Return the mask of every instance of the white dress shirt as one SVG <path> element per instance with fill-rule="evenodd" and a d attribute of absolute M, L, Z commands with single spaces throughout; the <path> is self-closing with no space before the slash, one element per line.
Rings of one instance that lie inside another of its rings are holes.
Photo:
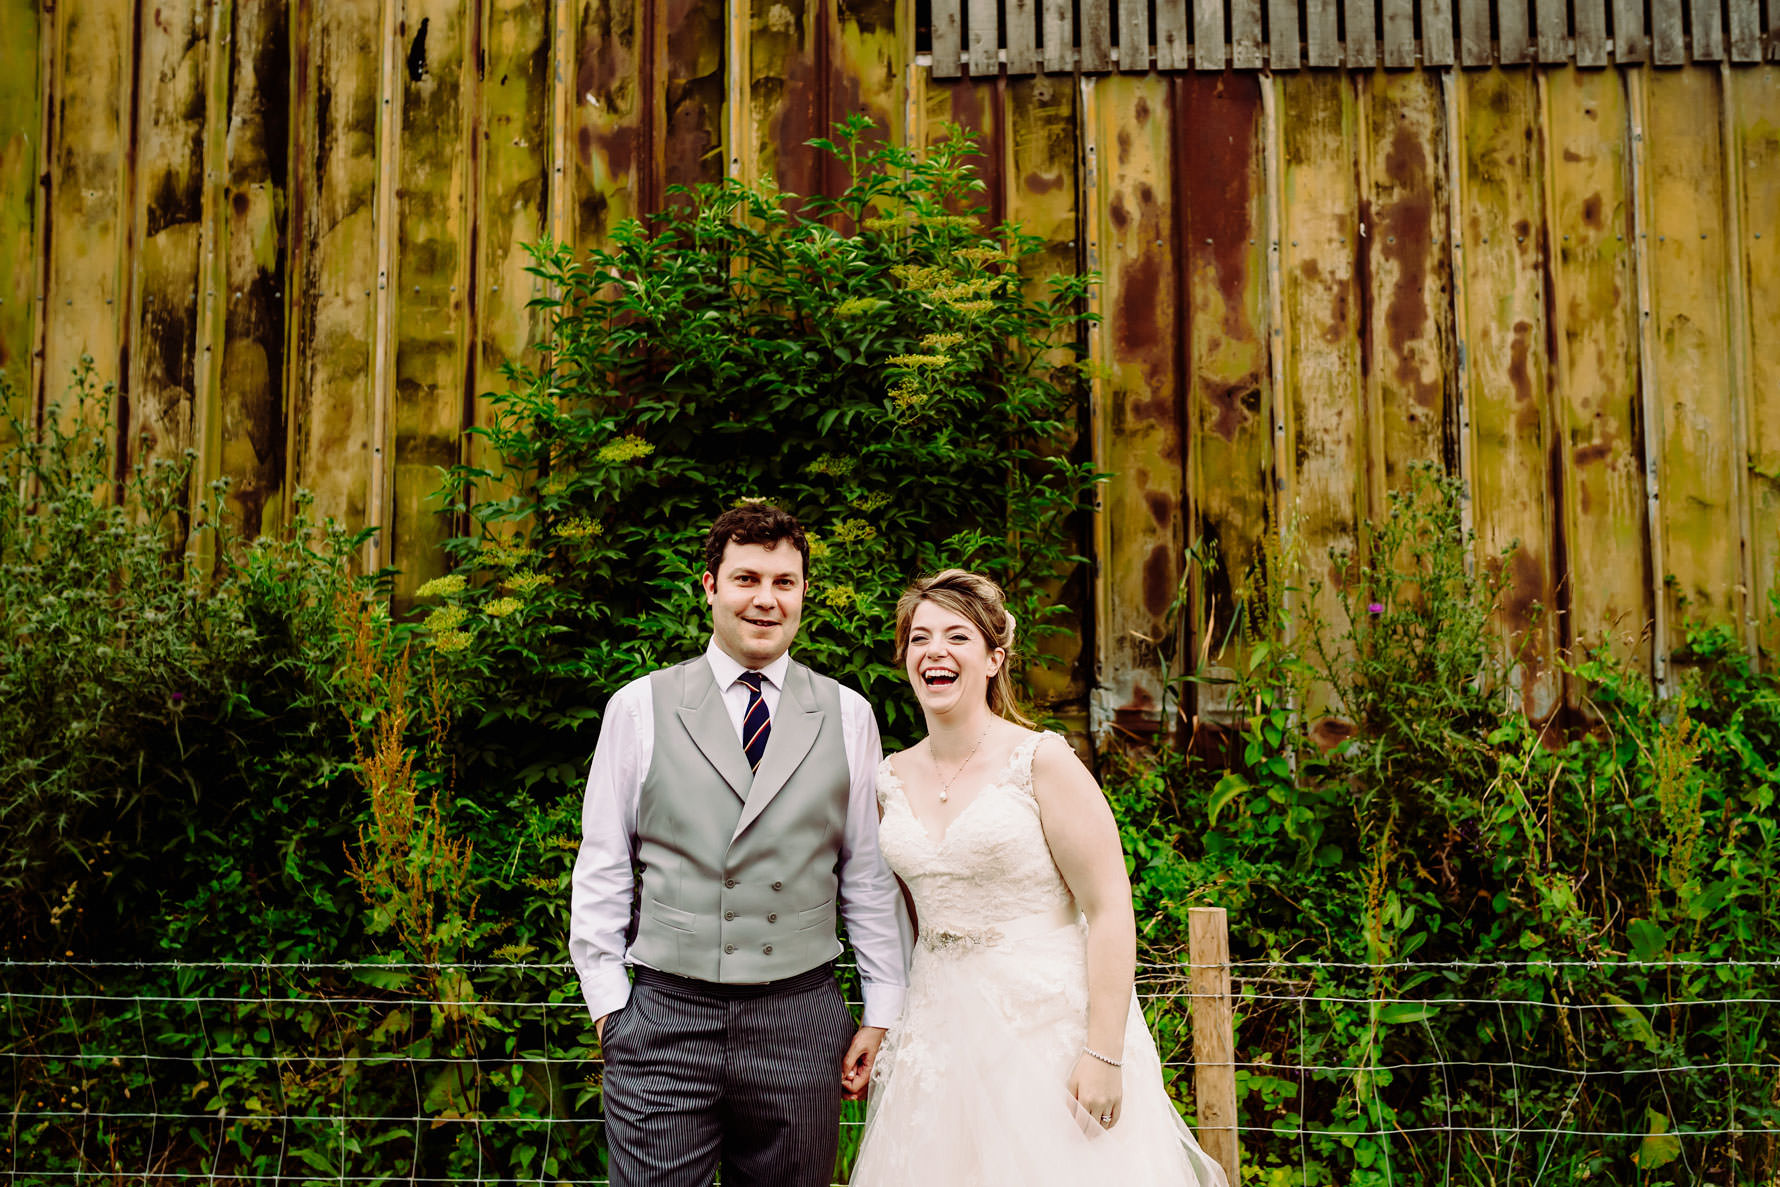
<path fill-rule="evenodd" d="M 585 790 L 582 841 L 573 873 L 569 947 L 590 1013 L 596 1020 L 626 1005 L 631 990 L 624 966 L 632 962 L 624 942 L 635 892 L 636 822 L 640 790 L 652 762 L 654 737 L 653 699 L 647 675 L 624 686 L 608 702 Z M 901 1012 L 912 936 L 900 892 L 878 849 L 875 777 L 882 755 L 879 732 L 870 706 L 858 692 L 844 686 L 839 689 L 842 738 L 849 767 L 850 789 L 839 864 L 838 907 L 857 956 L 864 1001 L 864 1026 L 889 1027 Z M 750 690 L 738 678 L 747 669 L 718 647 L 714 638 L 704 653 L 740 741 Z M 790 656 L 783 655 L 763 669 L 762 695 L 770 714 L 775 717 Z"/>

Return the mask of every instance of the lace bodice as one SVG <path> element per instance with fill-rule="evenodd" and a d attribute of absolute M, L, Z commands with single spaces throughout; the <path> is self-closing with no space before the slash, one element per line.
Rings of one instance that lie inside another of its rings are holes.
<path fill-rule="evenodd" d="M 1015 748 L 1005 765 L 958 814 L 942 836 L 935 838 L 909 808 L 903 784 L 888 758 L 878 769 L 877 794 L 883 813 L 879 829 L 880 848 L 888 864 L 910 888 L 923 934 L 941 932 L 972 933 L 1007 921 L 1073 907 L 1073 898 L 1053 859 L 1042 828 L 1032 785 L 1032 769 L 1036 749 L 1052 734 L 1036 734 Z"/>

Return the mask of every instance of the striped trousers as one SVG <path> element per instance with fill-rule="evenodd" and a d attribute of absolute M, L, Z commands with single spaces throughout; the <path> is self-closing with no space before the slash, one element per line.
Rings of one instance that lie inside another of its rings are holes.
<path fill-rule="evenodd" d="M 838 1140 L 842 1062 L 856 1027 L 828 963 L 800 975 L 764 985 L 726 985 L 695 981 L 638 966 L 629 1003 L 606 1020 L 602 1045 L 605 1062 L 603 1097 L 610 1183 L 615 1187 L 709 1187 L 720 1165 L 724 1187 L 824 1187 L 832 1181 Z"/>

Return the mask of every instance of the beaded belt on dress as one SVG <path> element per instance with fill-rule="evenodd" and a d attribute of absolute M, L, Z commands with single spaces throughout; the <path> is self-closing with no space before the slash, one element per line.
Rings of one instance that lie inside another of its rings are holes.
<path fill-rule="evenodd" d="M 1007 920 L 989 927 L 964 929 L 922 928 L 917 942 L 923 947 L 935 952 L 997 945 L 1038 935 L 1074 924 L 1079 916 L 1073 903 L 1049 911 Z"/>

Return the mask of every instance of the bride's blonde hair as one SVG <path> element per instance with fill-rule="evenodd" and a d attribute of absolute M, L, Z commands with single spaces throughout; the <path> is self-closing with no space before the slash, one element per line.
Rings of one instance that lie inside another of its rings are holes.
<path fill-rule="evenodd" d="M 895 651 L 897 665 L 905 664 L 913 615 L 922 602 L 931 602 L 966 619 L 984 637 L 988 651 L 999 647 L 1005 652 L 1003 664 L 987 683 L 986 698 L 992 713 L 1032 729 L 1036 724 L 1017 705 L 1010 671 L 1014 654 L 1015 619 L 1006 608 L 1003 590 L 988 576 L 960 569 L 949 569 L 914 582 L 900 598 L 896 608 Z"/>

